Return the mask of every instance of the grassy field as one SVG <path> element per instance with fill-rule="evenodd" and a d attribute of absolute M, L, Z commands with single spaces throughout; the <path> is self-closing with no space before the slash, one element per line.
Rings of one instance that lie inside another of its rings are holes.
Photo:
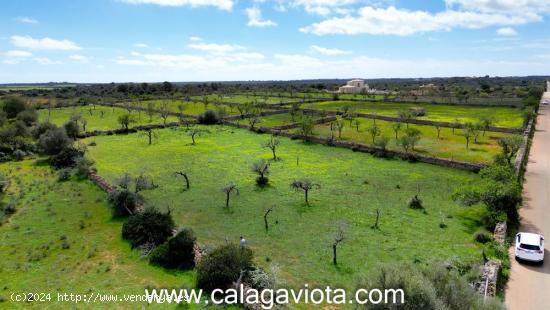
<path fill-rule="evenodd" d="M 269 96 L 249 94 L 229 95 L 220 95 L 213 94 L 206 96 L 210 102 L 218 102 L 241 103 L 239 104 L 246 103 L 271 104 L 287 103 L 297 101 L 304 100 L 301 98 L 283 98 L 275 96 Z M 200 102 L 203 100 L 203 96 L 193 96 L 192 99 Z"/>
<path fill-rule="evenodd" d="M 325 102 L 320 102 L 304 104 L 301 107 L 330 111 L 336 111 L 340 110 L 342 106 L 348 105 L 357 112 L 362 113 L 368 113 L 388 116 L 397 117 L 398 111 L 415 107 L 421 107 L 425 108 L 427 115 L 419 118 L 436 121 L 453 122 L 458 119 L 460 123 L 471 122 L 477 122 L 482 117 L 493 117 L 495 122 L 494 126 L 501 127 L 516 128 L 520 128 L 523 122 L 521 110 L 507 107 L 493 107 L 463 106 L 434 104 L 394 103 L 382 102 L 378 103 L 362 102 L 336 101 L 329 101 Z"/>
<path fill-rule="evenodd" d="M 226 115 L 235 115 L 239 114 L 238 110 L 234 107 L 229 106 L 225 105 L 216 105 L 211 102 L 206 106 L 200 101 L 194 101 L 174 100 L 150 100 L 140 101 L 140 106 L 147 109 L 148 103 L 153 103 L 154 109 L 160 109 L 163 103 L 167 103 L 168 109 L 172 112 L 180 112 L 179 106 L 183 106 L 183 113 L 185 114 L 197 116 L 203 113 L 208 110 L 218 111 L 223 110 Z"/>
<path fill-rule="evenodd" d="M 413 164 L 397 160 L 385 160 L 347 150 L 286 139 L 282 140 L 278 153 L 282 160 L 271 163 L 270 187 L 261 189 L 255 186 L 255 177 L 250 167 L 257 159 L 270 159 L 271 151 L 260 147 L 270 136 L 223 126 L 210 126 L 208 134 L 198 137 L 196 145 L 190 145 L 191 140 L 183 129 L 157 130 L 158 138 L 150 147 L 145 140 L 135 135 L 93 137 L 86 140 L 97 144 L 89 147 L 89 156 L 95 160 L 99 174 L 113 182 L 125 172 L 136 175 L 142 172 L 152 177 L 159 188 L 145 192 L 146 204 L 165 208 L 170 205 L 176 222 L 194 229 L 201 244 L 211 246 L 238 241 L 240 235 L 244 236 L 255 253 L 255 262 L 264 267 L 279 265 L 282 276 L 290 286 L 329 284 L 334 287 L 352 288 L 356 275 L 374 270 L 380 263 L 443 260 L 453 257 L 465 259 L 481 259 L 480 248 L 472 241 L 472 234 L 477 228 L 478 208 L 465 209 L 458 207 L 449 197 L 459 184 L 475 182 L 478 178 L 476 174 L 425 164 Z M 339 249 L 339 265 L 335 268 L 331 263 L 331 245 L 336 223 L 341 220 L 347 223 L 346 239 Z M 321 187 L 310 192 L 310 207 L 304 204 L 303 193 L 293 191 L 288 184 L 299 178 L 309 178 L 320 183 Z M 241 194 L 231 198 L 230 208 L 224 208 L 224 194 L 221 189 L 230 182 L 236 182 Z M 409 209 L 406 202 L 418 193 L 426 208 L 426 212 Z M 183 180 L 175 176 L 174 172 L 183 169 L 188 172 L 191 183 L 190 191 L 182 191 Z M 276 207 L 270 216 L 271 228 L 267 234 L 264 229 L 263 215 L 268 207 Z M 380 230 L 371 229 L 377 208 L 381 209 Z M 445 230 L 438 226 L 443 222 L 449 226 Z"/>
<path fill-rule="evenodd" d="M 194 272 L 176 272 L 150 266 L 146 259 L 141 258 L 139 252 L 131 250 L 129 244 L 121 239 L 121 221 L 113 220 L 106 199 L 106 194 L 88 181 L 74 181 L 58 182 L 56 175 L 48 166 L 37 166 L 32 159 L 21 162 L 0 163 L 0 171 L 10 177 L 11 181 L 9 191 L 16 203 L 17 212 L 11 217 L 9 222 L 0 227 L 0 270 L 2 286 L 0 293 L 5 302 L 0 302 L 0 308 L 7 309 L 70 309 L 91 307 L 72 303 L 10 302 L 10 293 L 37 292 L 51 293 L 52 301 L 57 301 L 57 293 L 93 294 L 143 294 L 144 288 L 177 287 L 192 287 L 194 283 Z M 94 303 L 92 308 L 137 308 L 138 304 L 118 303 Z"/>
<path fill-rule="evenodd" d="M 129 113 L 126 109 L 114 107 L 97 106 L 94 108 L 91 106 L 74 106 L 76 107 L 60 108 L 51 109 L 51 113 L 48 117 L 49 111 L 46 109 L 42 109 L 38 110 L 39 114 L 39 120 L 44 121 L 48 120 L 56 125 L 60 126 L 67 122 L 74 115 L 81 115 L 81 117 L 87 121 L 86 131 L 115 129 L 122 127 L 118 122 L 118 116 Z M 132 126 L 150 124 L 158 124 L 163 123 L 162 118 L 157 114 L 154 115 L 151 120 L 145 112 L 132 111 L 131 114 L 134 115 L 136 122 L 129 125 Z M 166 122 L 172 122 L 177 121 L 177 117 L 169 116 Z"/>
<path fill-rule="evenodd" d="M 296 93 L 296 92 L 291 93 L 289 92 L 282 92 L 278 93 L 269 93 L 268 95 L 275 97 L 282 96 L 289 96 L 296 97 L 297 99 L 312 98 L 331 99 L 334 97 L 334 93 L 322 92 L 300 92 Z M 343 100 L 347 99 L 362 100 L 385 100 L 385 95 L 361 94 L 338 94 L 338 98 Z M 389 96 L 387 98 L 393 98 L 396 96 Z M 290 97 L 285 99 L 291 99 Z"/>
<path fill-rule="evenodd" d="M 281 113 L 283 114 L 278 114 L 261 117 L 259 118 L 260 122 L 256 124 L 256 127 L 272 127 L 285 125 L 294 123 L 299 121 L 300 116 L 295 116 L 293 119 L 290 113 Z M 249 125 L 249 121 L 246 119 L 238 119 L 236 122 L 240 124 Z"/>
<path fill-rule="evenodd" d="M 501 149 L 498 145 L 498 139 L 510 134 L 491 132 L 487 132 L 479 135 L 477 143 L 471 138 L 469 149 L 466 148 L 466 141 L 460 129 L 456 129 L 454 135 L 451 128 L 442 128 L 438 139 L 436 128 L 432 126 L 416 125 L 409 125 L 410 128 L 415 128 L 421 131 L 422 137 L 414 152 L 431 156 L 477 163 L 490 163 L 493 159 L 495 155 L 499 153 Z M 368 128 L 374 124 L 374 120 L 364 119 L 357 119 L 360 121 L 359 132 L 353 123 L 352 126 L 346 121 L 342 133 L 341 140 L 351 141 L 366 144 L 372 144 L 372 135 L 368 132 Z M 404 151 L 402 147 L 398 145 L 392 125 L 395 122 L 389 122 L 377 120 L 376 124 L 379 128 L 381 132 L 381 136 L 391 138 L 388 149 Z M 329 122 L 324 124 L 316 125 L 314 129 L 314 135 L 326 138 L 331 136 L 330 126 Z M 398 136 L 403 135 L 406 128 L 404 123 Z M 338 131 L 333 134 L 338 138 Z M 291 132 L 297 132 L 297 129 L 292 129 Z"/>

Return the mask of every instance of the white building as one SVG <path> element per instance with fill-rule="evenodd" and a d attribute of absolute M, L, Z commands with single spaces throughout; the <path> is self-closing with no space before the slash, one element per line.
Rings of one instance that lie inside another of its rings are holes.
<path fill-rule="evenodd" d="M 368 92 L 369 88 L 368 84 L 364 84 L 364 80 L 357 79 L 356 79 L 346 82 L 348 83 L 344 86 L 339 87 L 338 93 L 355 93 Z"/>

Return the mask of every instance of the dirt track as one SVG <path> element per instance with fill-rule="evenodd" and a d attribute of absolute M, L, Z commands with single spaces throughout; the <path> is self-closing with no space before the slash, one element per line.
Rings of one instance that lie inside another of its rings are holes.
<path fill-rule="evenodd" d="M 550 253 L 548 249 L 550 245 L 550 105 L 541 105 L 537 122 L 536 129 L 527 167 L 523 195 L 523 207 L 520 211 L 521 219 L 521 231 L 540 233 L 545 236 L 545 262 L 542 266 L 519 263 L 514 259 L 512 247 L 511 254 L 511 274 L 505 294 L 505 301 L 508 309 L 513 310 L 550 309 Z M 544 98 L 550 99 L 550 92 L 545 92 Z"/>

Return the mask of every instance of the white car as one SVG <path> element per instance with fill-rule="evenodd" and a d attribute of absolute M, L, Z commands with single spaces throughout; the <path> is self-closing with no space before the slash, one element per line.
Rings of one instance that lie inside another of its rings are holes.
<path fill-rule="evenodd" d="M 516 259 L 542 263 L 544 259 L 544 238 L 542 235 L 531 233 L 520 232 L 516 236 L 515 251 L 515 255 Z"/>

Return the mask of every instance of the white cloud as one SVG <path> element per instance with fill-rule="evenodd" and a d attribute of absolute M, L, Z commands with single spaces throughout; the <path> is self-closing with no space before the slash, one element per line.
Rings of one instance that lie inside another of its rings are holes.
<path fill-rule="evenodd" d="M 234 4 L 232 0 L 119 0 L 129 4 L 151 4 L 163 6 L 187 6 L 194 7 L 211 6 L 216 7 L 222 10 L 230 11 Z"/>
<path fill-rule="evenodd" d="M 239 45 L 227 44 L 204 43 L 193 43 L 187 45 L 189 48 L 205 52 L 218 54 L 232 52 L 240 50 L 244 50 L 245 48 Z"/>
<path fill-rule="evenodd" d="M 71 55 L 68 57 L 72 60 L 82 63 L 87 63 L 89 62 L 89 58 L 87 56 L 75 54 L 76 55 Z"/>
<path fill-rule="evenodd" d="M 33 24 L 37 24 L 39 23 L 38 20 L 35 19 L 30 17 L 26 17 L 22 16 L 24 17 L 17 17 L 16 20 L 17 21 L 21 23 Z"/>
<path fill-rule="evenodd" d="M 504 12 L 516 14 L 523 12 L 536 12 L 541 13 L 550 12 L 550 2 L 547 0 L 445 0 L 446 4 L 450 7 L 456 6 L 462 9 L 486 12 Z"/>
<path fill-rule="evenodd" d="M 249 21 L 248 21 L 247 25 L 251 27 L 266 27 L 275 26 L 278 24 L 268 19 L 262 19 L 262 14 L 260 9 L 256 7 L 251 7 L 246 9 L 246 13 L 248 17 Z"/>
<path fill-rule="evenodd" d="M 189 41 L 195 42 L 202 41 L 202 38 L 197 36 L 191 36 L 190 38 L 189 36 Z"/>
<path fill-rule="evenodd" d="M 517 34 L 518 34 L 516 30 L 510 27 L 502 27 L 504 28 L 500 28 L 497 30 L 497 34 L 501 36 L 517 36 Z"/>
<path fill-rule="evenodd" d="M 135 47 L 140 48 L 147 48 L 148 46 L 147 44 L 143 43 L 138 43 L 134 44 Z"/>
<path fill-rule="evenodd" d="M 77 44 L 71 41 L 67 40 L 60 40 L 52 39 L 47 37 L 40 39 L 36 39 L 29 36 L 20 36 L 16 35 L 11 37 L 11 43 L 15 46 L 20 48 L 24 48 L 40 50 L 77 50 L 82 49 Z"/>
<path fill-rule="evenodd" d="M 347 8 L 361 2 L 369 2 L 371 1 L 359 0 L 292 0 L 288 2 L 288 7 L 299 7 L 303 8 L 307 13 L 317 15 L 326 16 L 334 12 L 341 14 L 345 14 L 349 12 Z M 279 4 L 280 6 L 285 7 L 284 4 Z"/>
<path fill-rule="evenodd" d="M 50 58 L 44 57 L 36 57 L 32 59 L 34 60 L 34 61 L 42 65 L 49 65 L 62 64 L 62 62 L 58 61 L 51 60 Z"/>
<path fill-rule="evenodd" d="M 341 55 L 350 54 L 350 52 L 336 48 L 328 48 L 322 47 L 315 45 L 311 45 L 310 48 L 315 52 L 324 55 L 328 56 L 332 56 Z"/>
<path fill-rule="evenodd" d="M 456 28 L 477 29 L 492 26 L 501 26 L 520 25 L 532 22 L 542 21 L 541 17 L 532 13 L 527 13 L 520 15 L 507 15 L 498 13 L 484 13 L 448 10 L 434 14 L 426 11 L 413 11 L 396 8 L 392 6 L 385 8 L 376 8 L 368 6 L 360 9 L 357 16 L 335 17 L 301 28 L 300 31 L 317 35 L 340 34 L 352 35 L 356 34 L 395 35 L 403 36 L 436 31 L 448 31 Z"/>
<path fill-rule="evenodd" d="M 3 63 L 8 64 L 17 64 L 24 59 L 34 56 L 31 52 L 18 50 L 11 50 L 3 54 L 6 57 L 3 59 Z"/>

